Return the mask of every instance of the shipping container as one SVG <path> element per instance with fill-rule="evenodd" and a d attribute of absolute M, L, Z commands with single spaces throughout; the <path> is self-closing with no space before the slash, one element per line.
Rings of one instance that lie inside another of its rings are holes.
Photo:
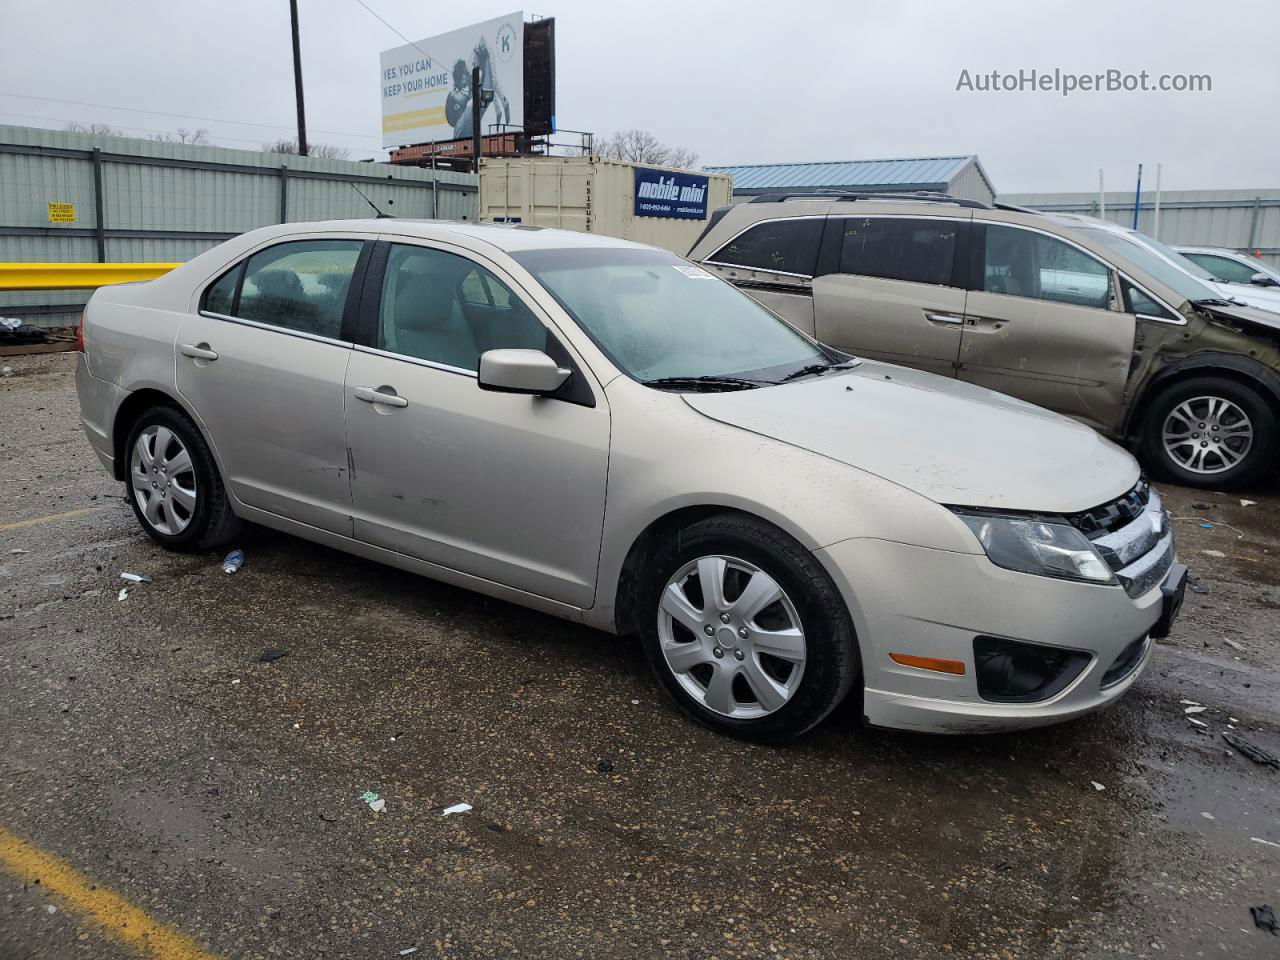
<path fill-rule="evenodd" d="M 731 202 L 732 178 L 728 176 L 590 157 L 483 158 L 480 173 L 480 220 L 488 222 L 511 222 L 594 233 L 650 244 L 685 256 L 705 227 L 712 211 Z"/>

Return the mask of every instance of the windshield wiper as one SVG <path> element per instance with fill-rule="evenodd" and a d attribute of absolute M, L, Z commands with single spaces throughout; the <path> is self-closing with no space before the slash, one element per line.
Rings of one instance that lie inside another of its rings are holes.
<path fill-rule="evenodd" d="M 824 373 L 830 370 L 838 370 L 849 369 L 858 364 L 856 358 L 834 363 L 823 362 L 806 365 L 784 376 L 777 382 L 784 383 L 805 376 Z"/>
<path fill-rule="evenodd" d="M 724 390 L 753 389 L 770 382 L 727 376 L 672 376 L 641 381 L 648 386 L 707 391 Z"/>
<path fill-rule="evenodd" d="M 1192 301 L 1193 304 L 1199 306 L 1235 306 L 1246 305 L 1241 302 L 1220 298 L 1205 298 Z"/>

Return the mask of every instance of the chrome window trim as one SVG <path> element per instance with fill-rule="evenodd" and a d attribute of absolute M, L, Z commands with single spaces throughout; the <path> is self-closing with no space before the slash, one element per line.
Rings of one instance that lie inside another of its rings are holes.
<path fill-rule="evenodd" d="M 1177 319 L 1173 319 L 1145 314 L 1135 313 L 1134 317 L 1175 326 L 1186 326 L 1188 321 L 1181 313 L 1160 297 L 1154 294 L 1135 279 L 1119 269 L 1115 268 L 1116 272 L 1123 280 L 1127 281 L 1152 300 L 1169 311 Z"/>
<path fill-rule="evenodd" d="M 798 216 L 776 217 L 763 217 L 748 224 L 722 243 L 708 258 L 704 259 L 702 263 L 731 269 L 746 270 L 783 276 L 789 276 L 812 280 L 815 275 L 733 264 L 714 260 L 715 256 L 738 238 L 750 230 L 768 223 L 774 223 L 807 220 L 825 220 L 827 213 L 823 213 Z M 822 243 L 819 237 L 819 248 Z"/>
<path fill-rule="evenodd" d="M 478 372 L 442 363 L 378 348 L 355 344 L 353 350 L 363 353 L 395 360 L 444 372 L 463 375 L 478 380 Z"/>
<path fill-rule="evenodd" d="M 199 310 L 198 315 L 203 317 L 210 318 L 271 332 L 275 332 L 308 340 L 349 348 L 353 348 L 355 344 L 351 341 L 330 338 L 290 328 L 268 324 L 257 321 L 225 315 L 205 310 Z"/>

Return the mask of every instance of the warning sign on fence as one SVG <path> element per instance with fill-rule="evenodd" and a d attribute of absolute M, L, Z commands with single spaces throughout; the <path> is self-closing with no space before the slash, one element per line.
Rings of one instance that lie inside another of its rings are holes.
<path fill-rule="evenodd" d="M 76 222 L 76 208 L 74 203 L 56 203 L 50 202 L 48 205 L 48 221 L 51 223 L 72 223 Z"/>

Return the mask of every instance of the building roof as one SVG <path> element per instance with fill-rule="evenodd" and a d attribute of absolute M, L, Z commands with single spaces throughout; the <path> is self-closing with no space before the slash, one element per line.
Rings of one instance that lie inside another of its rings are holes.
<path fill-rule="evenodd" d="M 854 187 L 908 190 L 946 190 L 953 179 L 971 164 L 977 164 L 977 157 L 973 155 L 939 157 L 849 161 L 708 166 L 705 171 L 733 175 L 734 192 L 792 189 L 850 188 Z"/>

